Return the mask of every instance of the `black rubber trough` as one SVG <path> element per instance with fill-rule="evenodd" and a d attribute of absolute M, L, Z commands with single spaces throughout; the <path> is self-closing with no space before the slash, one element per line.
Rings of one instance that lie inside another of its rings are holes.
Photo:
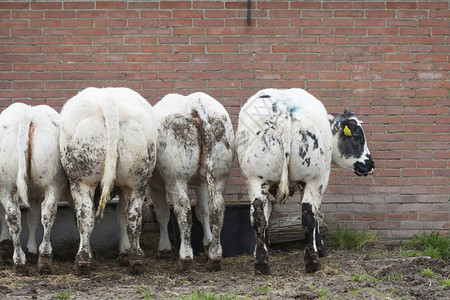
<path fill-rule="evenodd" d="M 226 206 L 223 225 L 221 233 L 221 242 L 223 254 L 222 256 L 226 257 L 244 254 L 252 254 L 255 249 L 256 239 L 255 232 L 250 223 L 250 206 L 245 204 L 232 204 Z M 191 234 L 191 242 L 195 256 L 204 251 L 203 242 L 203 229 L 195 214 L 195 210 L 192 206 L 193 224 Z M 177 251 L 180 246 L 180 235 L 177 220 L 172 210 L 171 216 L 171 220 Z"/>

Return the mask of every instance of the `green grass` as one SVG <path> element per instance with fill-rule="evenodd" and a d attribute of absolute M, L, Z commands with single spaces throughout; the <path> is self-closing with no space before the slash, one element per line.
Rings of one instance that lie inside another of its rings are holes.
<path fill-rule="evenodd" d="M 385 279 L 389 281 L 394 281 L 396 280 L 401 281 L 403 280 L 403 276 L 402 273 L 395 273 L 397 274 L 389 275 L 382 279 Z"/>
<path fill-rule="evenodd" d="M 267 294 L 269 291 L 269 287 L 266 285 L 262 285 L 264 286 L 255 286 L 255 292 L 262 294 Z"/>
<path fill-rule="evenodd" d="M 450 279 L 445 279 L 441 281 L 441 285 L 440 285 L 439 289 L 441 289 L 441 290 L 446 287 L 450 287 Z"/>
<path fill-rule="evenodd" d="M 351 281 L 357 282 L 364 281 L 365 279 L 364 275 L 353 274 L 350 279 L 351 279 Z"/>
<path fill-rule="evenodd" d="M 377 234 L 369 233 L 365 230 L 358 230 L 354 228 L 342 227 L 338 224 L 336 230 L 335 237 L 338 247 L 345 248 L 349 250 L 355 249 L 359 249 L 367 243 L 376 243 L 378 240 Z"/>
<path fill-rule="evenodd" d="M 436 273 L 436 272 L 429 268 L 427 268 L 421 271 L 421 276 L 425 277 L 436 278 L 440 277 L 440 274 Z"/>
<path fill-rule="evenodd" d="M 366 274 L 362 275 L 358 274 L 353 274 L 350 279 L 351 281 L 356 282 L 360 282 L 365 281 L 370 282 L 374 284 L 378 282 L 379 280 L 371 276 Z"/>
<path fill-rule="evenodd" d="M 144 300 L 151 300 L 151 298 L 150 291 L 148 290 L 141 290 L 140 293 Z"/>
<path fill-rule="evenodd" d="M 62 291 L 58 293 L 55 297 L 55 298 L 60 299 L 67 299 L 72 295 L 70 285 L 69 285 L 65 291 Z"/>
<path fill-rule="evenodd" d="M 360 293 L 361 291 L 358 289 L 354 290 L 349 290 L 347 293 L 347 294 L 356 295 Z"/>
<path fill-rule="evenodd" d="M 196 291 L 195 289 L 191 295 L 183 296 L 178 297 L 179 300 L 232 300 L 243 299 L 236 296 L 224 295 L 215 295 L 209 290 L 204 291 L 206 290 L 197 289 Z"/>
<path fill-rule="evenodd" d="M 320 288 L 316 291 L 321 297 L 321 299 L 325 299 L 328 295 L 328 291 L 324 288 Z"/>
<path fill-rule="evenodd" d="M 328 291 L 324 288 L 323 287 L 316 289 L 316 288 L 311 282 L 308 286 L 308 288 L 316 292 L 320 297 L 320 299 L 327 299 L 328 293 Z"/>
<path fill-rule="evenodd" d="M 450 234 L 444 235 L 439 234 L 439 232 L 433 231 L 426 233 L 425 230 L 422 234 L 418 234 L 414 235 L 413 239 L 408 243 L 414 249 L 411 256 L 415 256 L 424 255 L 428 256 L 432 258 L 436 258 L 446 260 L 450 260 Z"/>

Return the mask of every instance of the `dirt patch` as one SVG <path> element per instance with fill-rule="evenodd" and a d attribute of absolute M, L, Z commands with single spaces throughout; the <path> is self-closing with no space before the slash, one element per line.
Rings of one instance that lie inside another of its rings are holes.
<path fill-rule="evenodd" d="M 269 260 L 272 276 L 254 276 L 253 255 L 242 255 L 223 259 L 221 272 L 207 272 L 205 255 L 196 256 L 191 270 L 184 273 L 177 273 L 177 255 L 173 253 L 161 258 L 157 257 L 157 233 L 145 233 L 141 238 L 146 257 L 144 261 L 144 274 L 137 276 L 130 276 L 128 269 L 118 266 L 118 260 L 99 258 L 93 260 L 93 270 L 90 277 L 76 277 L 73 272 L 73 262 L 54 260 L 53 275 L 37 275 L 37 266 L 29 265 L 30 276 L 17 276 L 11 265 L 0 265 L 0 298 L 17 299 L 53 299 L 70 286 L 71 294 L 70 299 L 144 299 L 143 290 L 148 299 L 175 299 L 184 295 L 191 295 L 196 290 L 204 290 L 216 295 L 224 295 L 247 299 L 321 299 L 384 299 L 388 298 L 413 299 L 448 299 L 450 287 L 441 287 L 442 280 L 450 278 L 450 262 L 422 257 L 418 258 L 403 258 L 393 257 L 392 252 L 382 246 L 371 247 L 359 251 L 331 250 L 328 257 L 319 259 L 323 269 L 313 274 L 305 274 L 302 245 L 291 245 L 283 247 L 271 247 Z M 420 274 L 426 267 L 440 275 L 434 279 Z"/>

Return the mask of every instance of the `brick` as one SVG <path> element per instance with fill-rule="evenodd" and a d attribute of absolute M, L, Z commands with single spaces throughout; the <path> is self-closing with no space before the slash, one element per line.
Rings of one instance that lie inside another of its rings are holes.
<path fill-rule="evenodd" d="M 127 3 L 122 1 L 97 1 L 96 4 L 96 9 L 126 9 L 127 5 Z"/>
<path fill-rule="evenodd" d="M 191 27 L 193 22 L 192 19 L 161 19 L 160 22 L 161 26 L 174 27 Z M 144 22 L 145 24 L 145 21 Z"/>
<path fill-rule="evenodd" d="M 399 18 L 415 18 L 417 19 L 426 18 L 428 17 L 428 13 L 426 11 L 412 10 L 399 10 L 397 14 Z"/>
<path fill-rule="evenodd" d="M 224 7 L 224 3 L 221 1 L 194 1 L 193 6 L 193 8 L 200 9 L 223 9 Z"/>
<path fill-rule="evenodd" d="M 358 221 L 385 221 L 386 219 L 386 214 L 384 213 L 356 213 L 355 216 L 355 220 Z"/>
<path fill-rule="evenodd" d="M 173 48 L 173 53 L 204 53 L 204 51 L 205 47 L 202 45 L 173 45 L 172 50 Z"/>
<path fill-rule="evenodd" d="M 418 219 L 418 215 L 420 214 L 413 212 L 405 212 L 401 213 L 388 213 L 387 216 L 387 220 L 390 221 L 417 221 Z"/>
<path fill-rule="evenodd" d="M 160 4 L 160 9 L 190 9 L 191 7 L 191 1 L 161 1 Z"/>
<path fill-rule="evenodd" d="M 415 2 L 386 2 L 386 8 L 389 9 L 417 9 L 417 3 Z"/>
<path fill-rule="evenodd" d="M 227 35 L 236 35 L 237 31 L 237 29 L 235 28 L 206 28 L 206 34 L 209 35 L 218 35 L 222 36 Z"/>
<path fill-rule="evenodd" d="M 207 48 L 208 53 L 227 53 L 231 52 L 234 53 L 238 53 L 238 45 L 208 45 Z M 202 46 L 201 46 L 202 48 L 204 47 Z"/>
<path fill-rule="evenodd" d="M 449 220 L 450 216 L 450 213 L 448 212 L 422 212 L 419 214 L 420 220 L 431 221 L 445 221 Z"/>

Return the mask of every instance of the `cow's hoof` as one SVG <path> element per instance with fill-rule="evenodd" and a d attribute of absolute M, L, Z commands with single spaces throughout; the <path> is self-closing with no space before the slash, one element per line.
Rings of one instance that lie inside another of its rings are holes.
<path fill-rule="evenodd" d="M 120 253 L 119 258 L 119 266 L 124 267 L 130 266 L 129 265 L 130 263 L 128 254 L 126 253 Z"/>
<path fill-rule="evenodd" d="M 132 260 L 130 261 L 129 262 L 129 266 L 130 274 L 134 275 L 138 275 L 143 273 L 143 264 L 142 260 Z"/>
<path fill-rule="evenodd" d="M 207 270 L 212 272 L 219 271 L 222 269 L 221 266 L 221 260 L 209 259 L 207 263 Z"/>
<path fill-rule="evenodd" d="M 319 248 L 318 251 L 319 257 L 327 257 L 328 255 L 328 250 L 327 252 L 326 248 L 322 247 L 323 248 Z"/>
<path fill-rule="evenodd" d="M 7 262 L 8 264 L 12 263 L 12 258 L 14 249 L 12 241 L 7 239 L 0 242 L 0 257 L 6 265 Z"/>
<path fill-rule="evenodd" d="M 255 263 L 254 265 L 254 269 L 255 275 L 270 275 L 271 273 L 269 265 L 266 263 Z"/>
<path fill-rule="evenodd" d="M 184 272 L 188 271 L 192 268 L 193 260 L 191 259 L 183 259 L 185 260 L 180 259 L 179 261 L 178 270 L 176 271 L 180 272 Z"/>
<path fill-rule="evenodd" d="M 305 267 L 306 274 L 307 273 L 314 273 L 322 268 L 319 262 L 306 262 Z"/>
<path fill-rule="evenodd" d="M 36 264 L 38 260 L 38 255 L 36 253 L 32 253 L 27 251 L 25 254 L 26 254 L 26 258 L 27 262 L 31 263 L 32 264 Z"/>
<path fill-rule="evenodd" d="M 174 252 L 171 250 L 158 250 L 157 257 L 157 258 L 164 259 L 171 258 Z"/>
<path fill-rule="evenodd" d="M 90 276 L 91 269 L 90 262 L 88 261 L 78 261 L 76 268 L 76 275 L 79 276 Z"/>
<path fill-rule="evenodd" d="M 19 264 L 15 265 L 15 271 L 17 275 L 27 276 L 29 275 L 29 271 L 25 264 Z"/>
<path fill-rule="evenodd" d="M 50 254 L 43 254 L 39 255 L 37 264 L 38 266 L 38 273 L 41 274 L 51 274 L 52 260 L 52 255 Z"/>

